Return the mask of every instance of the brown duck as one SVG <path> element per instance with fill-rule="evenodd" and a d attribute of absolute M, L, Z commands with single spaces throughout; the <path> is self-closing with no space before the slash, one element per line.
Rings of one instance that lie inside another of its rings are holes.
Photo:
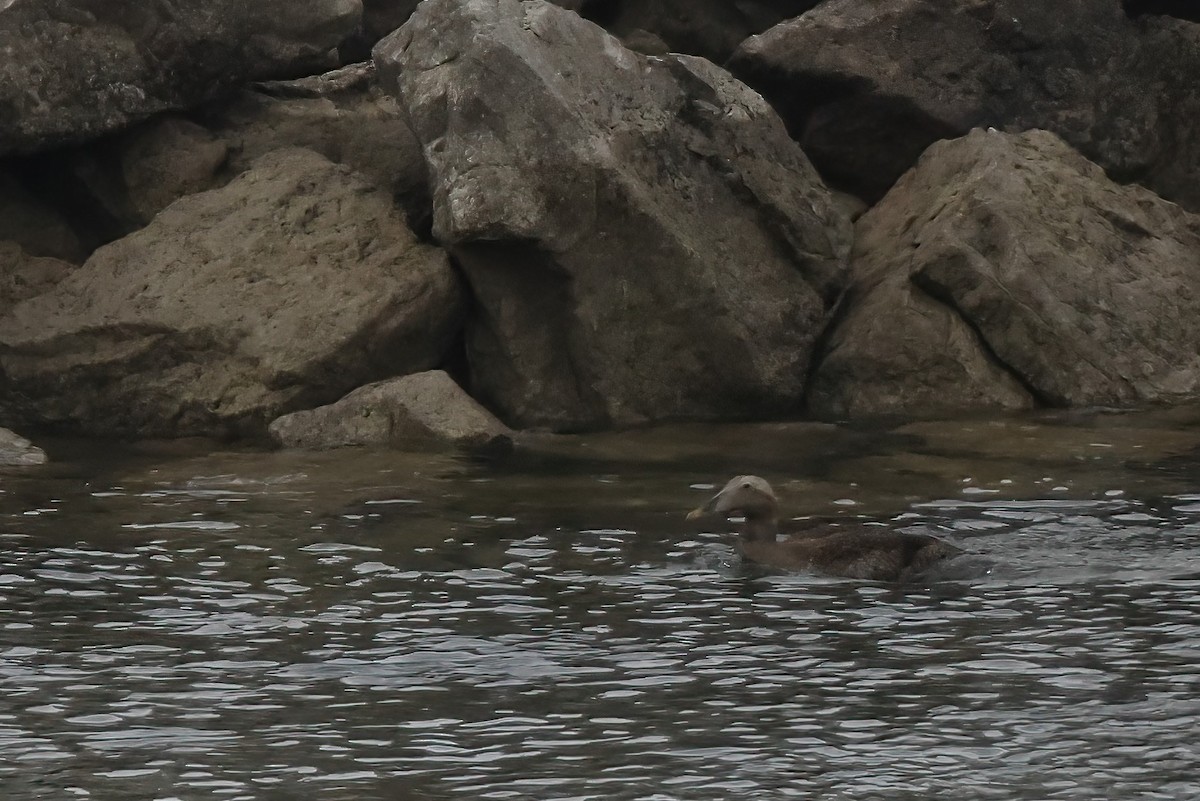
<path fill-rule="evenodd" d="M 726 518 L 737 516 L 745 518 L 739 529 L 738 549 L 744 558 L 765 566 L 798 571 L 813 570 L 834 575 L 877 581 L 903 581 L 922 573 L 938 563 L 962 553 L 956 546 L 929 535 L 862 528 L 847 530 L 816 530 L 795 535 L 782 541 L 778 539 L 778 501 L 770 485 L 760 477 L 747 475 L 734 478 L 706 504 L 687 515 L 689 520 L 715 515 Z"/>

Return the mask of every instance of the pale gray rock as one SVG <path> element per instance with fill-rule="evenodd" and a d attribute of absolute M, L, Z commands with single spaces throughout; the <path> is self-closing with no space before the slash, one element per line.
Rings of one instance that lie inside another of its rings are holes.
<path fill-rule="evenodd" d="M 314 409 L 295 412 L 276 419 L 270 426 L 270 435 L 279 444 L 286 447 L 322 449 L 352 446 L 384 446 L 407 449 L 446 445 L 475 450 L 506 450 L 512 447 L 512 431 L 474 400 L 446 372 L 434 370 L 381 381 L 359 388 L 332 404 Z"/>
<path fill-rule="evenodd" d="M 856 286 L 811 387 L 811 408 L 821 415 L 852 416 L 890 412 L 925 414 L 968 408 L 1019 408 L 1029 406 L 1120 406 L 1195 400 L 1200 385 L 1200 218 L 1138 186 L 1121 187 L 1052 133 L 1035 130 L 1018 136 L 977 130 L 966 137 L 934 145 L 882 201 L 859 221 L 853 263 Z"/>
<path fill-rule="evenodd" d="M 103 247 L 50 291 L 19 304 L 0 320 L 0 367 L 8 380 L 0 391 L 0 410 L 7 420 L 86 433 L 152 436 L 255 434 L 281 413 L 332 401 L 356 386 L 391 375 L 427 369 L 440 362 L 461 326 L 461 291 L 444 251 L 418 243 L 397 212 L 388 194 L 310 150 L 294 149 L 271 153 L 226 187 L 185 197 L 165 209 L 143 230 Z"/>
<path fill-rule="evenodd" d="M 0 466 L 28 466 L 44 464 L 47 460 L 45 452 L 28 440 L 5 428 L 0 427 Z"/>
<path fill-rule="evenodd" d="M 655 58 L 634 54 L 601 29 L 572 13 L 540 0 L 425 0 L 405 26 L 376 46 L 381 85 L 395 93 L 409 115 L 431 171 L 435 237 L 451 247 L 471 286 L 476 308 L 466 334 L 472 390 L 511 425 L 572 430 L 668 419 L 744 418 L 794 413 L 799 408 L 812 349 L 844 285 L 850 225 L 773 111 L 758 95 L 704 59 L 682 56 Z"/>

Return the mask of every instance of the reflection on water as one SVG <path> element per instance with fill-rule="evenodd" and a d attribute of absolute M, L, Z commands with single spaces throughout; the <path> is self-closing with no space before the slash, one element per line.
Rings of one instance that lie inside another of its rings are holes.
<path fill-rule="evenodd" d="M 1191 421 L 1163 415 L 917 426 L 889 434 L 756 427 L 666 430 L 550 443 L 500 466 L 393 454 L 103 453 L 0 479 L 0 783 L 5 801 L 75 797 L 149 799 L 649 799 L 1180 799 L 1200 796 L 1200 494 Z M 763 473 L 780 486 L 796 515 L 867 517 L 953 537 L 987 566 L 966 578 L 904 588 L 813 576 L 765 575 L 739 566 L 722 533 L 691 529 L 681 517 L 712 484 L 744 469 Z"/>

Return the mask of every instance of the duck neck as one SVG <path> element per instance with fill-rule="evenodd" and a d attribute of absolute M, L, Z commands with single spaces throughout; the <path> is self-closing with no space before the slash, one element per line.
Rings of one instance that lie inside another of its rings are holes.
<path fill-rule="evenodd" d="M 775 542 L 778 534 L 778 525 L 775 516 L 764 514 L 748 514 L 741 526 L 739 532 L 742 539 L 748 542 Z"/>

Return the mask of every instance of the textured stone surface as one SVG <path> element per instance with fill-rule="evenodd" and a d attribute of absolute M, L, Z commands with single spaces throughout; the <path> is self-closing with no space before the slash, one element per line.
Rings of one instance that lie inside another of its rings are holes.
<path fill-rule="evenodd" d="M 639 56 L 579 16 L 539 0 L 425 0 L 406 25 L 375 48 L 383 86 L 397 92 L 430 164 L 435 237 L 452 247 L 476 299 L 466 342 L 474 391 L 512 425 L 576 429 L 676 418 L 736 418 L 794 413 L 799 406 L 812 349 L 845 282 L 844 260 L 850 239 L 849 223 L 774 113 L 759 96 L 702 58 Z"/>
<path fill-rule="evenodd" d="M 361 383 L 437 365 L 461 323 L 460 289 L 443 251 L 416 243 L 386 194 L 312 151 L 296 149 L 271 153 L 227 187 L 186 197 L 166 208 L 147 228 L 102 248 L 51 291 L 19 304 L 0 320 L 0 366 L 7 379 L 0 394 L 0 419 L 97 434 L 170 435 L 255 433 L 281 413 L 334 400 Z"/>
<path fill-rule="evenodd" d="M 73 265 L 55 258 L 28 255 L 21 246 L 14 242 L 0 241 L 0 314 L 6 313 L 9 308 L 17 303 L 49 290 L 59 281 L 71 272 Z"/>
<path fill-rule="evenodd" d="M 236 174 L 244 170 L 252 161 L 272 150 L 289 146 L 307 147 L 349 167 L 395 194 L 412 221 L 427 223 L 430 202 L 425 162 L 419 142 L 415 138 L 394 98 L 383 92 L 376 83 L 373 64 L 368 62 L 299 81 L 269 83 L 242 91 L 205 109 L 200 119 L 230 147 L 228 170 Z"/>
<path fill-rule="evenodd" d="M 1200 209 L 1200 44 L 1200 26 L 1167 17 L 1128 18 L 1116 0 L 949 0 L 935 4 L 919 0 L 829 0 L 806 14 L 747 40 L 730 61 L 734 72 L 768 95 L 821 172 L 839 185 L 877 200 L 934 140 L 961 136 L 974 127 L 993 127 L 1013 133 L 1036 128 L 1053 131 L 1120 181 L 1135 180 L 1194 210 Z"/>
<path fill-rule="evenodd" d="M 817 413 L 842 416 L 885 412 L 921 413 L 976 407 L 1122 405 L 1195 399 L 1200 385 L 1200 218 L 1138 186 L 1121 187 L 1054 135 L 1038 130 L 1017 136 L 976 130 L 967 137 L 935 145 L 880 203 L 860 220 L 853 264 L 856 286 L 847 311 L 815 376 L 810 402 Z"/>
<path fill-rule="evenodd" d="M 490 450 L 511 448 L 513 432 L 469 396 L 444 371 L 427 371 L 360 387 L 335 403 L 314 409 L 295 412 L 279 418 L 270 425 L 271 437 L 282 446 L 318 449 L 365 445 L 386 446 L 405 449 L 443 445 Z"/>
<path fill-rule="evenodd" d="M 315 0 L 301 4 L 285 0 L 204 0 L 145 2 L 138 0 L 21 0 L 0 4 L 0 123 L 0 154 L 31 151 L 87 140 L 163 111 L 190 107 L 241 81 L 306 74 L 327 61 L 327 53 L 360 24 L 361 0 Z"/>

